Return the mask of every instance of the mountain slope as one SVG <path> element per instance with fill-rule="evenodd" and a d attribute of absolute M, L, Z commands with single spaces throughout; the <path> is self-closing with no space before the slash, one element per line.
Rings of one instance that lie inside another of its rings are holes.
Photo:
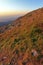
<path fill-rule="evenodd" d="M 38 9 L 29 13 L 24 16 L 19 18 L 16 20 L 11 23 L 13 24 L 9 24 L 5 26 L 1 27 L 0 28 L 0 65 L 4 64 L 5 65 L 43 65 L 43 8 L 39 8 L 41 9 Z"/>

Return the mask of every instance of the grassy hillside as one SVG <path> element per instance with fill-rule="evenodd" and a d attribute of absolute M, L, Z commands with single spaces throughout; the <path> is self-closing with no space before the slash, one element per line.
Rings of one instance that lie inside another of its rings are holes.
<path fill-rule="evenodd" d="M 43 65 L 43 8 L 39 8 L 41 9 L 38 9 L 29 13 L 24 16 L 19 18 L 16 20 L 11 23 L 13 24 L 9 24 L 5 26 L 1 27 L 0 28 L 0 65 Z"/>

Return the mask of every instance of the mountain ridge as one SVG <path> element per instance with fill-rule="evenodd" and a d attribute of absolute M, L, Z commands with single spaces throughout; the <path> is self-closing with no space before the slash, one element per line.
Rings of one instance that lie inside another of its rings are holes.
<path fill-rule="evenodd" d="M 31 12 L 30 12 L 22 17 L 21 17 L 14 21 L 10 24 L 7 24 L 9 25 L 2 27 L 4 26 L 0 27 L 0 65 L 2 64 L 7 65 L 35 65 L 33 64 L 38 65 L 43 65 L 43 8 L 38 8 L 40 9 L 35 10 Z"/>

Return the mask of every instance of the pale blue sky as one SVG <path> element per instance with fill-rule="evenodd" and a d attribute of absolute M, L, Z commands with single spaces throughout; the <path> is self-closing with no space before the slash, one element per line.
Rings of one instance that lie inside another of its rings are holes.
<path fill-rule="evenodd" d="M 11 11 L 24 11 L 35 10 L 35 9 L 43 7 L 43 0 L 0 0 L 0 12 Z"/>

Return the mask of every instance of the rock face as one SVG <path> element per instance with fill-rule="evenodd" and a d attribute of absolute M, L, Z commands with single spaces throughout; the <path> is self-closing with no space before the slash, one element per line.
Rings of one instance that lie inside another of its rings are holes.
<path fill-rule="evenodd" d="M 0 25 L 0 65 L 43 65 L 43 8 L 39 8 L 41 9 L 38 9 L 29 13 L 22 17 L 21 17 L 14 21 L 12 21 L 12 23 L 1 27 Z"/>

